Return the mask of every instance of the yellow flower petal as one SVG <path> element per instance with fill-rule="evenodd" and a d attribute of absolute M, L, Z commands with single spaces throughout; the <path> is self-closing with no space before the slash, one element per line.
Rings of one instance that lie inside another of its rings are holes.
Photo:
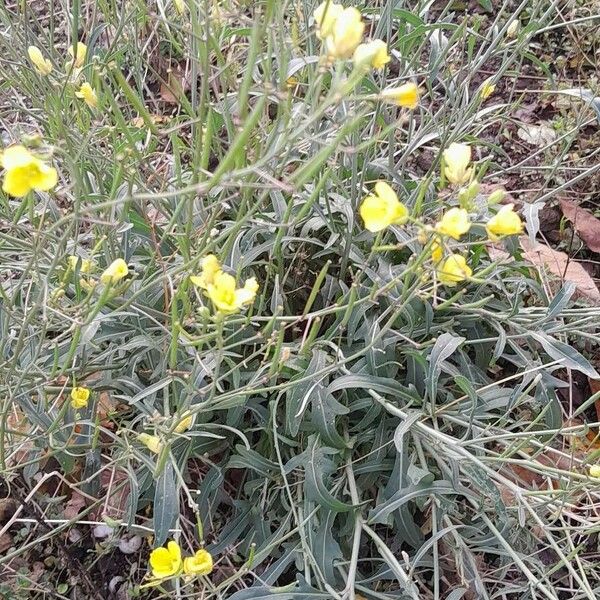
<path fill-rule="evenodd" d="M 152 435 L 145 433 L 139 433 L 137 439 L 143 444 L 152 452 L 155 454 L 160 454 L 162 450 L 163 446 L 162 442 L 158 436 Z"/>
<path fill-rule="evenodd" d="M 378 232 L 393 224 L 403 225 L 408 219 L 408 210 L 404 204 L 399 201 L 395 191 L 386 183 L 380 180 L 375 187 L 375 193 L 366 197 L 361 204 L 359 211 L 365 225 L 366 229 L 372 232 Z"/>
<path fill-rule="evenodd" d="M 313 14 L 315 20 L 316 32 L 317 37 L 322 40 L 326 39 L 333 31 L 333 27 L 337 19 L 344 10 L 343 6 L 330 1 L 324 0 L 315 10 Z"/>
<path fill-rule="evenodd" d="M 382 69 L 391 59 L 391 58 L 387 51 L 387 44 L 382 40 L 377 39 L 367 43 L 360 44 L 354 52 L 353 59 L 354 64 L 359 67 L 371 67 L 375 69 Z"/>
<path fill-rule="evenodd" d="M 410 82 L 397 87 L 389 88 L 383 90 L 380 95 L 384 101 L 406 108 L 413 110 L 418 107 L 419 99 L 419 90 L 416 84 L 412 82 Z"/>
<path fill-rule="evenodd" d="M 15 197 L 22 197 L 32 190 L 46 191 L 57 185 L 58 177 L 57 171 L 32 154 L 24 146 L 16 145 L 6 149 L 2 155 L 1 161 L 5 171 L 3 186 L 3 191 Z"/>
<path fill-rule="evenodd" d="M 346 59 L 351 57 L 355 50 L 361 42 L 365 27 L 361 14 L 355 7 L 349 7 L 340 12 L 334 22 L 331 34 L 327 39 L 327 52 L 331 57 L 341 59 Z"/>
<path fill-rule="evenodd" d="M 71 401 L 71 406 L 75 409 L 79 409 L 84 408 L 88 405 L 88 401 L 90 396 L 90 390 L 85 387 L 74 387 L 70 393 Z"/>
<path fill-rule="evenodd" d="M 83 82 L 79 90 L 75 94 L 77 98 L 83 99 L 88 106 L 93 109 L 98 107 L 98 103 L 97 96 L 94 90 L 88 82 Z"/>
<path fill-rule="evenodd" d="M 149 562 L 152 571 L 153 578 L 160 579 L 173 576 L 179 573 L 182 567 L 181 550 L 178 544 L 173 541 L 169 541 L 166 548 L 163 547 L 155 549 L 150 553 Z"/>
<path fill-rule="evenodd" d="M 35 46 L 28 46 L 28 55 L 31 62 L 39 73 L 44 76 L 46 76 L 50 74 L 52 70 L 52 62 L 44 57 L 40 49 Z"/>
<path fill-rule="evenodd" d="M 591 465 L 589 468 L 589 476 L 595 478 L 600 478 L 600 465 Z"/>
<path fill-rule="evenodd" d="M 491 96 L 495 92 L 496 86 L 492 82 L 494 78 L 487 78 L 483 83 L 480 89 L 479 93 L 482 100 L 485 100 Z"/>
<path fill-rule="evenodd" d="M 486 225 L 486 230 L 490 239 L 494 241 L 504 236 L 520 234 L 523 230 L 523 224 L 518 214 L 514 210 L 514 204 L 509 204 L 503 206 L 494 217 L 491 218 Z"/>
<path fill-rule="evenodd" d="M 471 226 L 468 214 L 468 212 L 464 209 L 454 207 L 450 209 L 443 215 L 441 220 L 436 225 L 436 231 L 441 234 L 449 236 L 457 240 L 464 234 L 468 232 Z"/>
<path fill-rule="evenodd" d="M 447 179 L 452 183 L 459 185 L 467 183 L 471 177 L 472 171 L 469 167 L 471 160 L 471 149 L 469 145 L 456 143 L 452 143 L 443 153 L 444 165 L 444 173 Z"/>
<path fill-rule="evenodd" d="M 472 275 L 472 271 L 467 264 L 465 259 L 462 255 L 456 254 L 452 254 L 443 262 L 438 267 L 437 273 L 440 283 L 450 287 L 454 286 L 458 283 L 467 279 Z"/>
<path fill-rule="evenodd" d="M 81 42 L 77 42 L 76 47 L 76 54 L 74 62 L 74 67 L 78 68 L 82 67 L 85 61 L 87 54 L 87 46 Z M 69 69 L 73 63 L 73 59 L 74 55 L 73 45 L 71 44 L 68 48 L 68 53 L 71 57 L 71 60 L 67 64 Z"/>
<path fill-rule="evenodd" d="M 209 575 L 213 568 L 213 559 L 209 552 L 203 549 L 199 549 L 193 557 L 184 558 L 183 568 L 184 572 L 189 575 Z"/>
<path fill-rule="evenodd" d="M 103 284 L 113 284 L 119 281 L 128 275 L 129 272 L 127 264 L 122 258 L 118 258 L 111 263 L 102 274 L 100 279 Z"/>

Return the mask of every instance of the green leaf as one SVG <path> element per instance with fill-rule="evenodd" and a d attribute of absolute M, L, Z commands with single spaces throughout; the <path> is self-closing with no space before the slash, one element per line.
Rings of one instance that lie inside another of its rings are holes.
<path fill-rule="evenodd" d="M 175 483 L 174 474 L 174 467 L 170 461 L 165 464 L 165 467 L 156 482 L 153 511 L 153 525 L 155 532 L 155 547 L 162 546 L 170 535 L 170 531 L 176 518 L 179 514 L 179 507 L 178 490 Z"/>
<path fill-rule="evenodd" d="M 542 332 L 531 332 L 531 336 L 540 343 L 549 356 L 555 360 L 560 361 L 561 366 L 579 371 L 593 379 L 600 378 L 600 376 L 591 364 L 573 347 L 561 342 Z"/>
<path fill-rule="evenodd" d="M 456 350 L 465 340 L 465 338 L 454 336 L 449 333 L 443 333 L 436 341 L 428 357 L 428 367 L 426 375 L 426 390 L 427 396 L 432 403 L 435 399 L 438 379 L 441 372 L 441 363 L 452 355 Z"/>

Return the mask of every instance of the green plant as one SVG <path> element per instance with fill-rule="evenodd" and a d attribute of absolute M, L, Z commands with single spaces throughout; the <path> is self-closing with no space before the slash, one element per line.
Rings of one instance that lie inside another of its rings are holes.
<path fill-rule="evenodd" d="M 389 71 L 363 73 L 344 63 L 324 67 L 310 17 L 315 6 L 304 2 L 187 2 L 184 15 L 167 2 L 97 0 L 94 7 L 74 1 L 70 15 L 52 3 L 43 26 L 37 25 L 26 2 L 0 12 L 0 20 L 11 36 L 2 38 L 4 91 L 12 90 L 10 140 L 52 149 L 61 180 L 56 191 L 16 200 L 3 196 L 0 247 L 3 274 L 0 313 L 3 394 L 0 467 L 8 483 L 34 493 L 39 478 L 59 471 L 69 495 L 74 489 L 88 501 L 77 516 L 60 521 L 61 509 L 37 492 L 42 517 L 59 520 L 42 542 L 83 521 L 105 521 L 116 531 L 153 532 L 155 546 L 175 537 L 192 553 L 204 541 L 216 562 L 214 576 L 141 588 L 148 565 L 140 559 L 130 585 L 138 595 L 262 598 L 526 598 L 595 598 L 600 585 L 581 530 L 588 525 L 586 497 L 598 484 L 587 476 L 585 457 L 567 442 L 588 430 L 586 423 L 570 423 L 595 401 L 565 415 L 556 393 L 573 371 L 598 376 L 579 349 L 596 343 L 598 309 L 574 298 L 574 286 L 555 287 L 524 260 L 514 240 L 505 242 L 511 258 L 492 260 L 483 226 L 491 214 L 486 194 L 473 191 L 469 207 L 477 226 L 459 242 L 443 242 L 468 257 L 474 278 L 458 287 L 440 287 L 431 258 L 432 239 L 419 236 L 458 200 L 457 189 L 440 184 L 441 151 L 455 141 L 476 146 L 478 177 L 493 177 L 505 150 L 485 133 L 504 123 L 513 101 L 484 104 L 474 92 L 492 69 L 498 79 L 528 60 L 528 43 L 553 15 L 554 4 L 524 1 L 529 15 L 515 40 L 503 35 L 517 13 L 505 2 L 490 21 L 453 14 L 451 3 L 434 15 L 427 2 L 362 7 L 372 37 L 386 38 L 395 58 Z M 208 254 L 215 254 L 239 282 L 254 276 L 261 287 L 249 309 L 223 317 L 190 281 Z M 390 182 L 410 211 L 412 221 L 374 235 L 364 230 L 358 206 L 380 178 Z M 68 49 L 85 29 L 89 55 L 81 74 L 97 91 L 99 107 L 92 110 L 75 95 L 81 82 L 63 69 Z M 416 79 L 424 94 L 414 113 L 377 101 L 380 90 Z M 50 76 L 35 73 L 22 50 L 34 39 L 55 66 Z M 118 257 L 127 260 L 129 275 L 110 286 L 97 283 L 102 272 Z M 67 399 L 73 385 L 93 390 L 88 407 L 76 412 Z M 1 564 L 41 542 L 31 538 L 0 560 Z M 529 486 L 515 466 L 542 479 Z M 80 260 L 69 264 L 69 255 L 92 261 L 89 273 Z M 166 114 L 167 91 L 177 102 Z"/>

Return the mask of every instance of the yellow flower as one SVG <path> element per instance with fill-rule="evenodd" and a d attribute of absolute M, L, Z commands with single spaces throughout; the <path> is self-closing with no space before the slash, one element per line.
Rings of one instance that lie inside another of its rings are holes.
<path fill-rule="evenodd" d="M 210 254 L 202 259 L 201 264 L 202 271 L 200 276 L 190 276 L 190 279 L 193 284 L 205 290 L 208 288 L 208 285 L 213 283 L 215 275 L 222 269 L 219 261 L 215 255 Z"/>
<path fill-rule="evenodd" d="M 387 44 L 382 40 L 378 39 L 367 43 L 360 44 L 354 52 L 353 58 L 354 64 L 358 67 L 362 66 L 369 67 L 376 69 L 382 69 L 391 59 L 391 58 L 387 51 Z"/>
<path fill-rule="evenodd" d="M 186 575 L 209 575 L 213 568 L 213 560 L 211 555 L 208 551 L 201 549 L 196 552 L 194 556 L 185 558 L 183 564 L 183 569 Z"/>
<path fill-rule="evenodd" d="M 469 145 L 456 143 L 452 143 L 443 153 L 444 167 L 444 173 L 447 179 L 452 183 L 459 185 L 466 183 L 471 179 L 472 170 L 469 166 L 471 161 L 471 149 Z"/>
<path fill-rule="evenodd" d="M 185 12 L 186 8 L 184 0 L 173 0 L 174 5 L 177 11 L 182 16 Z"/>
<path fill-rule="evenodd" d="M 502 207 L 495 216 L 490 219 L 486 225 L 486 229 L 489 237 L 492 241 L 496 241 L 501 237 L 511 235 L 520 234 L 523 229 L 523 224 L 518 214 L 513 209 L 513 204 L 507 204 Z"/>
<path fill-rule="evenodd" d="M 255 278 L 251 278 L 246 281 L 243 288 L 236 288 L 236 281 L 234 277 L 222 271 L 218 271 L 214 277 L 213 282 L 208 284 L 206 290 L 208 296 L 218 310 L 224 313 L 231 313 L 236 312 L 242 308 L 247 304 L 251 304 L 254 300 L 259 287 Z"/>
<path fill-rule="evenodd" d="M 137 439 L 149 449 L 152 453 L 158 454 L 162 451 L 163 445 L 159 437 L 145 433 L 138 434 Z"/>
<path fill-rule="evenodd" d="M 174 541 L 169 541 L 166 548 L 162 547 L 154 549 L 151 553 L 149 559 L 150 566 L 152 570 L 152 574 L 155 579 L 160 579 L 173 576 L 177 574 L 181 571 L 182 565 L 181 550 L 178 544 Z"/>
<path fill-rule="evenodd" d="M 73 45 L 69 45 L 68 50 L 68 54 L 72 57 L 67 63 L 67 67 L 70 68 L 73 66 L 76 68 L 82 67 L 85 62 L 87 54 L 87 46 L 81 42 L 77 42 L 76 47 L 76 56 L 74 56 L 74 52 Z"/>
<path fill-rule="evenodd" d="M 471 226 L 468 214 L 468 212 L 464 209 L 454 207 L 450 209 L 443 215 L 441 220 L 436 225 L 436 231 L 441 234 L 449 236 L 457 240 L 464 234 L 468 232 Z"/>
<path fill-rule="evenodd" d="M 57 171 L 32 154 L 23 145 L 15 145 L 6 149 L 0 157 L 0 161 L 5 171 L 3 186 L 3 191 L 11 196 L 20 197 L 24 196 L 32 190 L 45 191 L 49 190 L 57 184 L 58 178 Z"/>
<path fill-rule="evenodd" d="M 375 193 L 367 196 L 363 201 L 360 207 L 360 214 L 364 222 L 366 229 L 372 232 L 378 232 L 393 224 L 403 225 L 408 219 L 408 210 L 404 204 L 399 201 L 397 196 L 393 189 L 385 182 L 379 181 L 375 186 Z"/>
<path fill-rule="evenodd" d="M 465 259 L 462 255 L 456 254 L 451 254 L 438 268 L 437 273 L 439 281 L 443 284 L 451 287 L 468 278 L 472 275 L 472 271 L 466 263 Z"/>
<path fill-rule="evenodd" d="M 85 387 L 74 387 L 70 393 L 71 401 L 71 406 L 75 409 L 79 409 L 87 407 L 90 394 L 90 390 Z"/>
<path fill-rule="evenodd" d="M 330 36 L 327 37 L 327 50 L 329 55 L 334 58 L 345 59 L 350 58 L 361 41 L 363 36 L 365 25 L 362 21 L 361 13 L 354 7 L 343 9 L 333 23 L 333 28 Z"/>
<path fill-rule="evenodd" d="M 442 260 L 444 255 L 443 248 L 437 241 L 433 241 L 431 248 L 431 257 L 434 264 L 438 263 Z"/>
<path fill-rule="evenodd" d="M 81 86 L 79 90 L 75 94 L 77 98 L 83 99 L 88 106 L 93 109 L 98 107 L 98 101 L 97 96 L 93 88 L 88 82 L 84 82 Z"/>
<path fill-rule="evenodd" d="M 483 83 L 480 89 L 479 93 L 482 100 L 487 100 L 485 99 L 489 98 L 494 92 L 497 86 L 492 83 L 493 78 L 487 78 Z"/>
<path fill-rule="evenodd" d="M 188 430 L 192 427 L 194 419 L 194 415 L 190 414 L 186 411 L 185 415 L 182 419 L 176 426 L 174 430 L 177 433 L 182 433 Z"/>
<path fill-rule="evenodd" d="M 76 268 L 79 261 L 79 265 L 80 272 L 85 274 L 90 272 L 92 267 L 92 263 L 90 260 L 81 258 L 78 256 L 72 255 L 67 258 L 68 265 L 70 269 L 74 271 Z"/>
<path fill-rule="evenodd" d="M 405 108 L 414 109 L 418 106 L 419 98 L 419 91 L 417 86 L 414 82 L 410 82 L 397 87 L 384 89 L 380 95 L 383 100 Z"/>
<path fill-rule="evenodd" d="M 326 39 L 333 31 L 333 27 L 337 19 L 344 10 L 343 6 L 332 1 L 324 0 L 315 10 L 313 14 L 315 20 L 316 32 L 317 37 L 322 40 Z"/>
<path fill-rule="evenodd" d="M 111 263 L 105 270 L 102 274 L 100 279 L 103 284 L 113 284 L 119 281 L 128 275 L 129 272 L 127 264 L 122 258 L 118 258 Z"/>
<path fill-rule="evenodd" d="M 28 55 L 30 60 L 36 69 L 41 75 L 46 76 L 50 74 L 52 70 L 52 65 L 51 61 L 45 58 L 39 48 L 35 46 L 28 46 Z"/>
<path fill-rule="evenodd" d="M 595 478 L 600 478 L 600 465 L 591 465 L 589 468 L 589 476 Z"/>

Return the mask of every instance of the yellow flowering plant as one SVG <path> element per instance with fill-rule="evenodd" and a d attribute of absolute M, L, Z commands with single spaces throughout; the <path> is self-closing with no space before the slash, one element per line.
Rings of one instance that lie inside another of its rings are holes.
<path fill-rule="evenodd" d="M 28 57 L 38 73 L 43 76 L 47 76 L 51 73 L 53 68 L 50 60 L 44 57 L 40 49 L 35 46 L 28 46 Z"/>
<path fill-rule="evenodd" d="M 391 58 L 387 50 L 387 44 L 382 40 L 377 39 L 370 42 L 360 44 L 354 51 L 353 60 L 355 66 L 360 67 L 373 68 L 378 70 L 383 69 L 386 64 L 391 60 Z"/>
<path fill-rule="evenodd" d="M 486 230 L 490 239 L 495 242 L 502 237 L 521 234 L 523 230 L 523 224 L 519 216 L 514 210 L 514 204 L 503 205 L 496 215 L 489 219 L 486 225 Z"/>
<path fill-rule="evenodd" d="M 15 145 L 7 148 L 0 156 L 0 162 L 5 172 L 2 188 L 5 193 L 15 197 L 23 197 L 33 190 L 38 191 L 48 191 L 56 186 L 58 179 L 57 170 L 48 165 L 41 159 L 37 157 L 22 145 Z"/>
<path fill-rule="evenodd" d="M 364 222 L 366 229 L 372 232 L 379 232 L 393 224 L 401 225 L 407 222 L 409 215 L 408 210 L 404 204 L 400 202 L 395 192 L 386 182 L 380 181 L 375 186 L 374 192 L 366 197 L 363 201 L 360 207 L 360 214 Z"/>
<path fill-rule="evenodd" d="M 471 167 L 471 148 L 468 144 L 452 143 L 443 153 L 444 174 L 447 180 L 456 185 L 462 185 L 468 183 L 471 179 L 473 171 Z"/>
<path fill-rule="evenodd" d="M 437 275 L 439 282 L 447 286 L 451 287 L 471 277 L 472 275 L 472 270 L 468 265 L 464 256 L 457 254 L 452 254 L 439 264 L 437 270 Z"/>
<path fill-rule="evenodd" d="M 437 223 L 435 228 L 438 233 L 451 237 L 457 240 L 470 230 L 471 224 L 467 210 L 461 208 L 453 207 L 444 213 L 440 221 Z"/>
<path fill-rule="evenodd" d="M 75 409 L 81 409 L 87 407 L 91 391 L 87 388 L 78 386 L 73 388 L 70 394 L 71 400 L 71 406 Z"/>
<path fill-rule="evenodd" d="M 70 58 L 66 63 L 67 69 L 80 69 L 85 63 L 87 55 L 88 50 L 86 45 L 80 41 L 75 44 L 75 50 L 73 44 L 70 44 L 67 49 L 68 54 Z"/>
<path fill-rule="evenodd" d="M 482 100 L 487 100 L 494 92 L 497 86 L 493 82 L 493 78 L 489 78 L 484 81 L 479 90 L 479 94 Z"/>
<path fill-rule="evenodd" d="M 362 17 L 359 11 L 352 6 L 341 11 L 335 20 L 332 27 L 331 34 L 326 37 L 326 44 L 327 54 L 331 57 L 337 59 L 347 59 L 351 57 L 358 46 L 361 43 L 365 27 Z"/>
<path fill-rule="evenodd" d="M 326 40 L 333 32 L 333 27 L 337 19 L 344 10 L 343 6 L 332 1 L 325 0 L 313 11 L 313 16 L 315 21 L 316 33 L 317 37 L 321 40 Z"/>
<path fill-rule="evenodd" d="M 96 93 L 92 87 L 88 82 L 83 82 L 79 90 L 75 93 L 76 97 L 83 100 L 90 108 L 95 109 L 98 105 L 98 101 Z"/>
<path fill-rule="evenodd" d="M 129 272 L 128 265 L 121 257 L 113 261 L 105 270 L 102 274 L 100 279 L 103 284 L 108 285 L 115 284 L 127 276 Z"/>
<path fill-rule="evenodd" d="M 181 553 L 181 549 L 178 543 L 174 541 L 169 541 L 166 548 L 162 547 L 157 548 L 152 551 L 149 558 L 149 562 L 153 579 L 164 579 L 178 575 L 182 571 L 183 563 Z"/>
<path fill-rule="evenodd" d="M 201 575 L 205 576 L 211 573 L 213 568 L 213 560 L 211 554 L 204 549 L 199 549 L 193 556 L 185 558 L 183 562 L 183 569 L 185 574 L 193 576 Z"/>
<path fill-rule="evenodd" d="M 418 106 L 420 96 L 418 86 L 411 81 L 400 86 L 384 89 L 380 94 L 381 99 L 389 103 L 405 108 L 413 110 Z"/>
<path fill-rule="evenodd" d="M 156 454 L 160 454 L 163 448 L 163 444 L 158 436 L 145 433 L 140 433 L 137 438 L 140 442 L 148 448 L 152 453 Z"/>

